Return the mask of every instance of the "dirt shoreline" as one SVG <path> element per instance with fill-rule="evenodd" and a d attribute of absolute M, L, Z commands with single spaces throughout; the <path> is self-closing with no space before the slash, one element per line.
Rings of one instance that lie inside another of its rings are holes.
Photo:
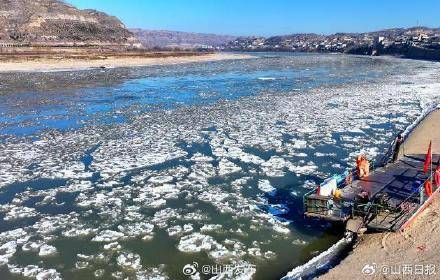
<path fill-rule="evenodd" d="M 341 263 L 318 279 L 331 280 L 360 279 L 440 279 L 440 255 L 437 250 L 440 246 L 440 195 L 437 194 L 432 203 L 415 221 L 410 227 L 403 232 L 389 233 L 377 233 L 364 235 L 358 245 Z M 425 154 L 428 148 L 429 142 L 432 138 L 433 154 L 440 154 L 440 110 L 438 109 L 429 114 L 408 137 L 402 150 L 407 154 Z M 370 275 L 361 271 L 367 266 L 373 267 L 375 272 Z"/>
<path fill-rule="evenodd" d="M 139 56 L 135 57 L 123 56 L 114 56 L 91 59 L 65 58 L 45 58 L 23 59 L 0 61 L 0 73 L 9 72 L 37 72 L 60 71 L 66 71 L 85 70 L 97 68 L 141 67 L 145 66 L 166 65 L 214 61 L 240 59 L 247 59 L 252 58 L 255 56 L 244 54 L 221 53 L 195 54 L 191 55 L 180 55 L 174 56 L 170 55 L 166 56 L 152 57 L 149 56 L 145 57 Z"/>

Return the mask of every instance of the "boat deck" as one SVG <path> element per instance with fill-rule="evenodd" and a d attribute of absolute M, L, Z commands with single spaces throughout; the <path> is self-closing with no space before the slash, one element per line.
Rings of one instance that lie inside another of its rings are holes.
<path fill-rule="evenodd" d="M 344 222 L 354 216 L 365 217 L 366 226 L 371 230 L 382 231 L 397 231 L 420 207 L 420 191 L 423 184 L 428 178 L 429 172 L 425 174 L 423 170 L 425 155 L 409 155 L 400 158 L 397 162 L 387 164 L 385 167 L 377 168 L 367 177 L 355 180 L 350 184 L 341 189 L 342 195 L 340 201 L 313 193 L 307 195 L 306 211 L 305 215 L 309 217 L 313 217 L 330 221 L 337 221 Z M 370 195 L 368 201 L 361 202 L 358 195 L 362 192 L 366 192 Z M 434 169 L 439 159 L 440 155 L 433 155 Z M 354 207 L 344 206 L 345 202 Z M 328 206 L 334 204 L 333 208 Z"/>
<path fill-rule="evenodd" d="M 336 222 L 346 222 L 350 219 L 361 218 L 363 223 L 371 230 L 386 231 L 397 231 L 408 227 L 412 222 L 432 201 L 435 194 L 440 193 L 440 188 L 433 187 L 434 195 L 428 198 L 424 193 L 423 183 L 427 180 L 431 173 L 424 174 L 423 168 L 428 147 L 432 143 L 433 165 L 433 170 L 438 166 L 440 155 L 440 106 L 433 106 L 425 115 L 421 115 L 419 120 L 408 131 L 398 153 L 398 160 L 383 167 L 375 169 L 368 177 L 356 180 L 349 185 L 341 184 L 341 199 L 317 194 L 317 189 L 312 190 L 304 195 L 304 202 L 305 216 Z M 368 193 L 368 199 L 363 199 L 358 195 L 364 191 Z M 387 153 L 384 157 L 392 156 Z"/>
<path fill-rule="evenodd" d="M 398 204 L 402 199 L 407 197 L 411 193 L 414 186 L 418 181 L 420 186 L 420 184 L 427 179 L 427 175 L 423 173 L 423 168 L 425 155 L 413 155 L 409 156 L 406 156 L 394 163 L 391 163 L 384 167 L 377 169 L 367 177 L 354 181 L 351 185 L 344 188 L 342 194 L 343 198 L 349 200 L 353 200 L 359 192 L 366 191 L 372 197 L 381 192 L 386 192 L 391 197 L 393 204 Z M 434 161 L 438 160 L 438 156 L 435 156 Z"/>
<path fill-rule="evenodd" d="M 401 158 L 396 162 L 377 169 L 367 177 L 355 181 L 350 185 L 342 189 L 342 196 L 344 200 L 355 201 L 356 196 L 363 191 L 368 192 L 372 201 L 380 193 L 386 193 L 386 202 L 390 209 L 394 209 L 396 211 L 388 211 L 378 212 L 374 219 L 366 223 L 368 228 L 381 231 L 397 231 L 405 222 L 419 208 L 419 193 L 417 190 L 429 176 L 423 172 L 425 155 L 408 155 Z M 435 163 L 439 160 L 439 155 L 433 155 L 433 162 Z"/>

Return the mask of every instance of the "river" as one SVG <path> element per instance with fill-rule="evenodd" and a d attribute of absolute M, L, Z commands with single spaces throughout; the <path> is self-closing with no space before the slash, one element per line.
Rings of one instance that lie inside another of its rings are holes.
<path fill-rule="evenodd" d="M 245 279 L 267 280 L 276 279 L 330 247 L 341 237 L 341 231 L 327 224 L 304 220 L 302 214 L 302 195 L 331 174 L 338 173 L 353 165 L 355 156 L 363 152 L 372 160 L 381 156 L 397 133 L 414 121 L 426 106 L 438 102 L 440 63 L 392 58 L 323 54 L 258 53 L 253 59 L 234 60 L 176 65 L 63 72 L 27 73 L 0 73 L 0 272 L 3 279 L 40 278 L 61 279 L 126 279 L 227 279 L 224 271 L 237 265 L 243 269 L 233 271 Z"/>

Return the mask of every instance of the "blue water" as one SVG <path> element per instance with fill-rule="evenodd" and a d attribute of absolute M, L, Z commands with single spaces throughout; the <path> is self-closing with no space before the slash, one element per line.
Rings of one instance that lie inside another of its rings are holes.
<path fill-rule="evenodd" d="M 170 109 L 177 106 L 215 103 L 221 100 L 232 100 L 242 97 L 262 94 L 292 92 L 293 94 L 325 85 L 338 85 L 346 83 L 368 82 L 386 74 L 399 72 L 398 65 L 378 60 L 331 55 L 291 54 L 278 54 L 262 53 L 255 59 L 190 64 L 182 66 L 159 66 L 139 68 L 94 70 L 77 72 L 0 74 L 0 84 L 4 85 L 0 90 L 0 134 L 23 136 L 36 134 L 46 129 L 54 129 L 63 130 L 81 127 L 91 123 L 123 123 L 130 117 L 149 110 L 162 109 Z"/>

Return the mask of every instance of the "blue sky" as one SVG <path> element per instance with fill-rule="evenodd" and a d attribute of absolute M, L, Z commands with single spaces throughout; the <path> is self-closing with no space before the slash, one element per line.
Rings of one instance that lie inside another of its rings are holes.
<path fill-rule="evenodd" d="M 150 29 L 160 29 L 195 32 L 238 35 L 277 35 L 310 32 L 325 34 L 340 32 L 363 32 L 395 27 L 408 27 L 418 25 L 434 27 L 440 27 L 440 0 L 422 0 L 418 1 L 400 0 L 305 0 L 301 1 L 289 0 L 148 0 L 66 0 L 70 3 L 80 8 L 93 8 L 117 16 L 129 27 L 136 27 Z"/>

